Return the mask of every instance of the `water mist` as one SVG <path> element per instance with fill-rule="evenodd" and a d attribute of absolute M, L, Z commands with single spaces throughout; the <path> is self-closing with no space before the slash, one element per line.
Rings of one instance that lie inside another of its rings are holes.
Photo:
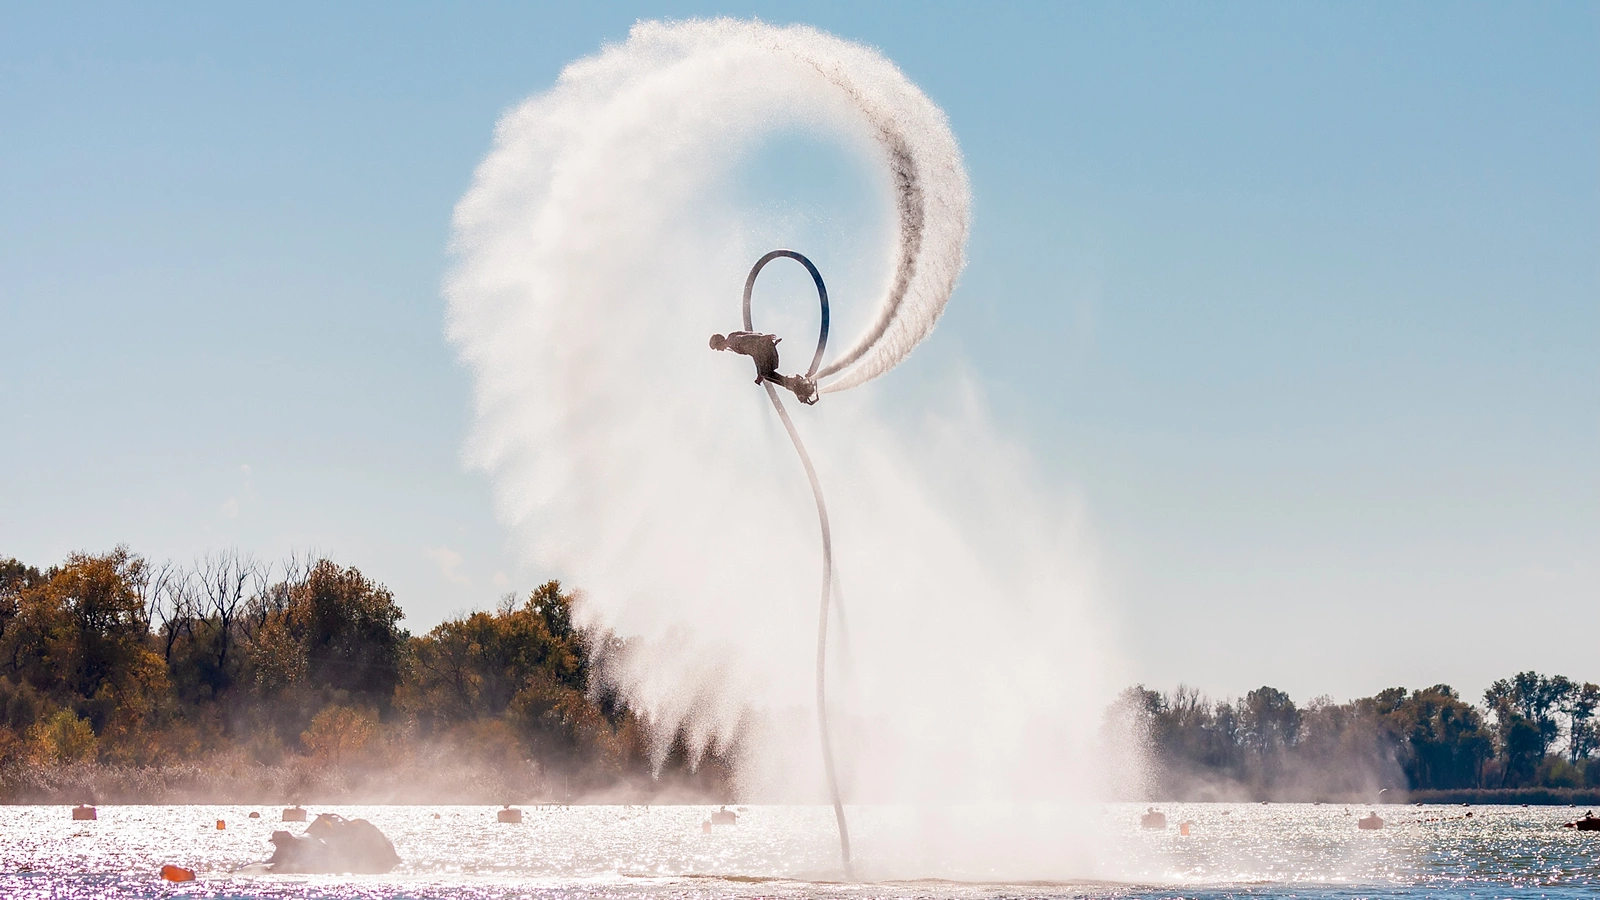
<path fill-rule="evenodd" d="M 679 737 L 692 751 L 737 752 L 740 796 L 751 801 L 811 803 L 825 799 L 810 707 L 818 538 L 810 493 L 745 359 L 707 351 L 706 335 L 731 329 L 749 263 L 777 245 L 804 251 L 828 274 L 838 348 L 822 369 L 823 402 L 794 411 L 827 492 L 848 638 L 832 643 L 829 712 L 845 802 L 894 805 L 886 826 L 856 836 L 857 870 L 870 876 L 1059 877 L 1095 875 L 1090 824 L 1059 811 L 1095 795 L 1100 712 L 1118 675 L 1092 601 L 1093 560 L 1073 506 L 986 417 L 980 391 L 959 373 L 948 377 L 942 401 L 927 410 L 892 409 L 877 379 L 933 330 L 963 264 L 969 194 L 958 148 L 942 113 L 881 54 L 808 28 L 723 20 L 637 25 L 626 42 L 568 66 L 553 89 L 508 112 L 455 217 L 457 265 L 447 284 L 450 335 L 474 375 L 476 421 L 466 454 L 493 478 L 498 506 L 532 565 L 584 592 L 577 614 L 629 641 L 606 674 L 651 725 L 659 756 Z M 792 220 L 741 204 L 729 186 L 771 135 L 796 133 L 828 142 L 867 171 L 881 213 L 848 240 L 815 249 Z M 777 312 L 763 327 L 788 337 L 784 369 L 803 369 L 816 328 L 802 314 Z"/>

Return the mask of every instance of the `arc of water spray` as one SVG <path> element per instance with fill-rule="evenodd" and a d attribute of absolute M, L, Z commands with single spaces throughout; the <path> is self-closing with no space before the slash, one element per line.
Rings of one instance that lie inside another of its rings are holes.
<path fill-rule="evenodd" d="M 826 712 L 826 650 L 833 572 L 831 533 L 825 499 L 817 474 L 807 451 L 773 384 L 769 381 L 762 381 L 768 396 L 796 450 L 809 481 L 817 508 L 821 535 L 822 557 L 822 573 L 816 657 L 816 704 L 823 762 L 837 824 L 842 859 L 847 877 L 852 873 L 848 826 L 838 785 Z M 759 259 L 751 269 L 744 288 L 742 308 L 743 326 L 746 331 L 754 331 L 751 307 L 753 287 L 760 272 L 770 262 L 779 258 L 791 258 L 801 263 L 812 277 L 817 288 L 821 310 L 821 322 L 818 343 L 806 377 L 815 378 L 825 350 L 829 331 L 830 313 L 826 287 L 818 269 L 807 257 L 793 250 L 781 249 L 769 252 Z"/>

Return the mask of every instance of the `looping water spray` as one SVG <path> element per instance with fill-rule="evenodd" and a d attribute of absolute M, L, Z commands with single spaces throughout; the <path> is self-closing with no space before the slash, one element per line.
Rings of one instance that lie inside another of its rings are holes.
<path fill-rule="evenodd" d="M 745 283 L 742 306 L 743 331 L 730 336 L 714 335 L 710 342 L 713 349 L 726 349 L 752 356 L 758 366 L 757 382 L 763 385 L 798 454 L 810 484 L 816 504 L 821 534 L 822 572 L 817 641 L 815 681 L 816 702 L 823 763 L 837 823 L 843 864 L 847 876 L 852 875 L 848 827 L 837 780 L 827 719 L 825 681 L 827 639 L 833 571 L 831 533 L 826 505 L 820 482 L 808 453 L 776 390 L 779 385 L 789 388 L 804 404 L 815 404 L 817 397 L 815 378 L 820 367 L 829 334 L 830 312 L 826 287 L 817 267 L 800 252 L 780 248 L 765 254 L 753 266 Z M 780 257 L 795 259 L 807 269 L 817 288 L 821 311 L 819 338 L 807 374 L 783 377 L 777 373 L 776 336 L 755 333 L 751 308 L 752 291 L 758 275 L 768 263 Z"/>
<path fill-rule="evenodd" d="M 814 471 L 776 389 L 782 386 L 803 404 L 872 381 L 902 361 L 939 321 L 963 268 L 972 198 L 959 147 L 945 114 L 881 52 L 808 27 L 723 19 L 636 23 L 626 41 L 567 67 L 549 90 L 507 111 L 496 129 L 495 144 L 455 211 L 453 245 L 461 256 L 447 283 L 450 337 L 474 375 L 475 423 L 468 453 L 473 465 L 493 474 L 501 507 L 527 535 L 530 558 L 593 588 L 585 609 L 593 622 L 634 639 L 610 675 L 635 709 L 651 711 L 661 746 L 681 730 L 721 744 L 735 738 L 766 677 L 724 680 L 700 663 L 734 621 L 702 628 L 702 613 L 747 612 L 744 574 L 788 555 L 702 510 L 686 520 L 681 507 L 749 476 L 722 464 L 740 450 L 711 425 L 720 418 L 714 391 L 641 392 L 638 388 L 693 348 L 673 345 L 669 364 L 651 338 L 716 312 L 715 276 L 680 260 L 717 257 L 741 227 L 720 199 L 706 207 L 701 189 L 732 175 L 738 147 L 758 147 L 761 136 L 798 128 L 873 163 L 890 204 L 881 235 L 866 235 L 857 260 L 867 266 L 877 243 L 882 290 L 861 297 L 861 330 L 819 352 L 810 368 L 779 376 L 776 337 L 748 331 L 718 338 L 712 346 L 750 354 L 814 487 L 829 573 L 827 513 Z M 700 573 L 742 547 L 758 551 L 712 585 Z M 913 558 L 907 532 L 879 536 L 895 559 Z M 757 675 L 784 663 L 741 653 L 735 664 Z M 840 611 L 842 594 L 824 579 L 822 621 Z M 824 298 L 822 279 L 800 254 L 779 252 L 755 266 L 785 256 L 807 266 Z M 879 598 L 909 604 L 909 583 Z M 875 509 L 873 521 L 891 522 L 900 513 Z M 896 474 L 910 488 L 924 487 L 910 471 Z M 834 781 L 819 697 L 830 789 Z M 662 179 L 660 172 L 681 170 L 693 178 Z M 885 431 L 873 441 L 902 440 Z"/>

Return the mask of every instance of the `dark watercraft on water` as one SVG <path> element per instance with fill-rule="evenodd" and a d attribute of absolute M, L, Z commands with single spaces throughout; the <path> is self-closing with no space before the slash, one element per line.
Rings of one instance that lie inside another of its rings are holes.
<path fill-rule="evenodd" d="M 321 814 L 308 826 L 304 836 L 297 837 L 284 830 L 275 831 L 270 838 L 276 849 L 267 864 L 272 872 L 294 874 L 382 874 L 390 871 L 401 862 L 391 843 L 376 826 L 363 819 L 347 820 L 335 814 Z"/>
<path fill-rule="evenodd" d="M 1566 823 L 1563 827 L 1576 829 L 1582 831 L 1600 831 L 1600 818 L 1597 818 L 1591 811 L 1582 818 L 1570 823 Z"/>

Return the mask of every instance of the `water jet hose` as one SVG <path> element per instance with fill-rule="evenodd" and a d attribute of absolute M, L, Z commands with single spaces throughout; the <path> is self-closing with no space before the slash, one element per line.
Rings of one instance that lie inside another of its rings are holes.
<path fill-rule="evenodd" d="M 804 445 L 773 384 L 764 380 L 763 385 L 797 452 L 809 481 L 817 508 L 821 534 L 823 568 L 816 657 L 816 702 L 823 763 L 837 823 L 843 864 L 847 877 L 852 877 L 848 827 L 841 799 L 832 752 L 826 710 L 825 678 L 827 635 L 833 570 L 831 533 L 825 501 L 819 479 Z M 819 271 L 809 259 L 796 251 L 779 249 L 770 252 L 759 259 L 748 275 L 743 294 L 743 328 L 752 332 L 751 297 L 755 280 L 766 264 L 780 257 L 792 258 L 805 266 L 815 282 L 821 306 L 821 324 L 817 347 L 806 377 L 813 380 L 821 363 L 829 332 L 830 314 L 826 288 Z"/>

